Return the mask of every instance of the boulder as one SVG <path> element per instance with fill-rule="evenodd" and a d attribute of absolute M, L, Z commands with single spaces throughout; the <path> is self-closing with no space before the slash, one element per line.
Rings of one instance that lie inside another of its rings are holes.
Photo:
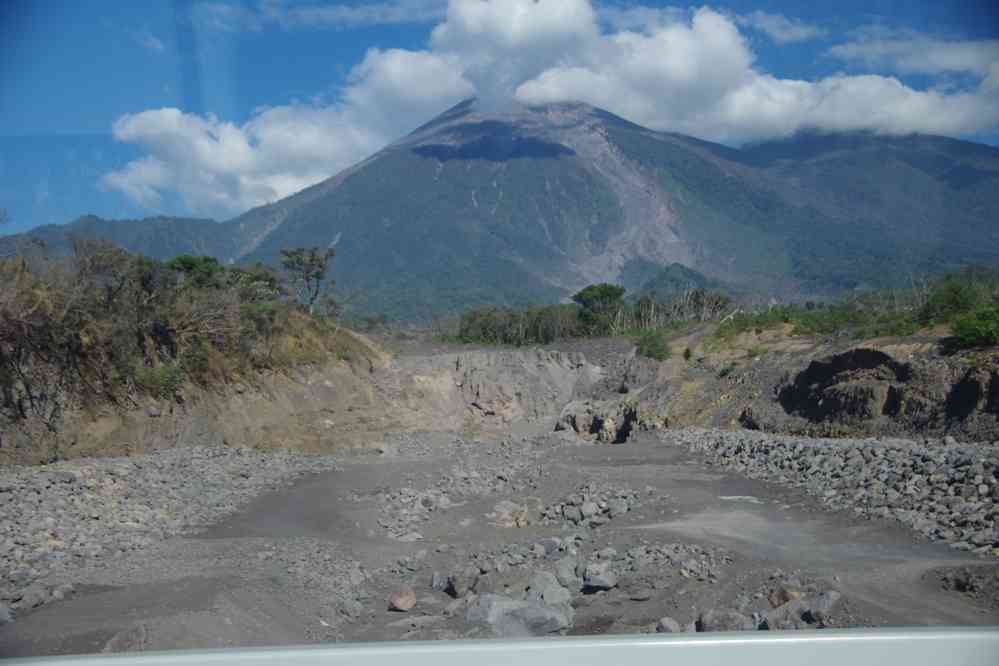
<path fill-rule="evenodd" d="M 556 576 L 547 572 L 536 572 L 529 578 L 527 601 L 538 601 L 550 606 L 569 605 L 573 596 L 570 590 L 560 584 Z"/>
<path fill-rule="evenodd" d="M 614 588 L 618 582 L 618 577 L 611 569 L 611 563 L 607 561 L 601 561 L 599 562 L 593 562 L 587 565 L 584 573 L 583 580 L 584 592 L 590 593 L 602 590 L 608 590 Z"/>
<path fill-rule="evenodd" d="M 633 429 L 638 426 L 638 408 L 634 400 L 624 398 L 615 400 L 586 400 L 572 401 L 564 407 L 556 423 L 556 431 L 567 430 L 574 432 L 580 437 L 607 443 L 621 443 L 627 440 Z"/>
<path fill-rule="evenodd" d="M 768 597 L 770 603 L 772 608 L 776 608 L 783 605 L 788 602 L 800 599 L 802 596 L 802 591 L 796 586 L 788 584 L 782 584 L 772 591 Z"/>
<path fill-rule="evenodd" d="M 628 502 L 622 498 L 613 498 L 607 501 L 608 508 L 608 512 L 611 518 L 616 517 L 625 513 L 629 510 Z"/>
<path fill-rule="evenodd" d="M 712 609 L 699 615 L 695 625 L 698 632 L 716 632 L 753 630 L 757 628 L 752 618 L 735 610 L 727 609 Z"/>
<path fill-rule="evenodd" d="M 682 626 L 673 618 L 667 616 L 659 619 L 656 625 L 655 629 L 657 633 L 683 633 L 684 631 Z"/>
<path fill-rule="evenodd" d="M 415 607 L 417 600 L 415 592 L 410 586 L 404 586 L 389 596 L 389 609 L 394 611 L 407 612 Z"/>
<path fill-rule="evenodd" d="M 522 601 L 495 594 L 486 594 L 478 597 L 470 604 L 466 613 L 466 620 L 471 623 L 486 624 L 497 637 L 516 637 L 539 636 L 561 633 L 571 626 L 571 617 L 565 608 L 551 607 L 536 601 Z"/>
<path fill-rule="evenodd" d="M 805 629 L 813 626 L 824 627 L 829 625 L 831 616 L 839 606 L 842 596 L 838 591 L 828 590 L 813 596 L 790 601 L 770 611 L 766 616 L 764 623 L 766 629 L 777 630 Z"/>
<path fill-rule="evenodd" d="M 555 564 L 555 575 L 559 584 L 571 591 L 579 591 L 582 586 L 582 580 L 576 575 L 577 559 L 573 556 L 568 556 L 558 560 Z"/>
<path fill-rule="evenodd" d="M 508 500 L 503 500 L 495 505 L 493 511 L 489 516 L 492 520 L 493 525 L 500 527 L 523 527 L 530 524 L 529 511 L 527 506 Z"/>
<path fill-rule="evenodd" d="M 469 592 L 474 590 L 479 577 L 479 572 L 478 567 L 470 566 L 462 570 L 453 573 L 449 575 L 445 589 L 446 593 L 454 598 L 459 598 L 463 597 Z"/>
<path fill-rule="evenodd" d="M 584 519 L 579 507 L 572 505 L 567 505 L 563 507 L 563 516 L 569 521 L 578 524 Z"/>

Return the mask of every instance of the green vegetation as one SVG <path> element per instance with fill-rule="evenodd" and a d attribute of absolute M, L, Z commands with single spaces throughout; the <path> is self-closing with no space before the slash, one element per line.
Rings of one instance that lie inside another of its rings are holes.
<path fill-rule="evenodd" d="M 467 343 L 519 345 L 548 344 L 558 339 L 623 335 L 634 338 L 640 355 L 663 360 L 669 357 L 668 335 L 696 323 L 718 321 L 713 337 L 720 342 L 750 331 L 760 334 L 777 326 L 789 325 L 792 334 L 825 337 L 862 338 L 911 335 L 923 327 L 949 323 L 954 328 L 953 346 L 964 347 L 997 344 L 997 309 L 999 305 L 999 269 L 970 268 L 930 282 L 915 283 L 907 289 L 873 291 L 828 304 L 813 302 L 740 310 L 722 317 L 734 307 L 728 295 L 695 287 L 664 301 L 647 294 L 634 303 L 626 300 L 623 286 L 608 284 L 590 285 L 573 296 L 574 303 L 520 308 L 492 306 L 474 308 L 461 316 L 454 340 Z M 765 346 L 755 345 L 746 350 L 750 359 L 765 353 Z M 682 357 L 689 362 L 694 353 L 688 346 Z"/>
<path fill-rule="evenodd" d="M 963 348 L 999 345 L 999 304 L 979 306 L 971 311 L 956 318 L 953 327 L 953 334 L 958 347 Z"/>
<path fill-rule="evenodd" d="M 580 306 L 580 320 L 586 333 L 590 335 L 604 335 L 613 330 L 615 326 L 615 321 L 623 307 L 624 288 L 622 286 L 605 283 L 590 285 L 574 295 L 571 299 Z"/>
<path fill-rule="evenodd" d="M 548 344 L 558 339 L 626 335 L 635 339 L 641 355 L 662 360 L 669 357 L 668 334 L 692 322 L 708 321 L 717 317 L 730 303 L 728 296 L 700 289 L 691 289 L 666 302 L 661 302 L 650 296 L 643 296 L 636 304 L 624 300 L 625 288 L 607 283 L 588 286 L 573 296 L 574 303 L 520 308 L 491 306 L 471 309 L 460 317 L 457 334 L 451 337 L 456 341 L 468 343 L 521 345 L 530 344 Z"/>
<path fill-rule="evenodd" d="M 793 334 L 815 336 L 861 338 L 911 335 L 921 328 L 942 324 L 953 324 L 956 344 L 960 347 L 996 344 L 990 335 L 995 309 L 999 303 L 999 269 L 968 268 L 928 283 L 916 284 L 906 289 L 876 291 L 859 295 L 831 304 L 782 305 L 755 311 L 742 311 L 719 323 L 714 335 L 719 339 L 727 339 L 751 330 L 757 332 L 783 324 L 791 324 Z"/>
<path fill-rule="evenodd" d="M 0 261 L 0 427 L 30 418 L 53 429 L 67 405 L 127 404 L 142 395 L 171 399 L 187 381 L 209 387 L 264 369 L 277 369 L 356 354 L 356 342 L 329 317 L 308 314 L 319 295 L 313 290 L 303 305 L 298 303 L 275 270 L 264 266 L 225 267 L 212 258 L 184 254 L 166 263 L 129 253 L 109 243 L 77 239 L 70 257 L 56 258 L 23 254 Z"/>
<path fill-rule="evenodd" d="M 735 363 L 730 363 L 720 369 L 717 375 L 718 378 L 724 378 L 730 375 L 737 367 Z"/>
<path fill-rule="evenodd" d="M 638 354 L 645 357 L 660 361 L 670 358 L 671 352 L 669 345 L 669 340 L 666 331 L 659 329 L 644 332 L 638 336 L 636 341 Z"/>

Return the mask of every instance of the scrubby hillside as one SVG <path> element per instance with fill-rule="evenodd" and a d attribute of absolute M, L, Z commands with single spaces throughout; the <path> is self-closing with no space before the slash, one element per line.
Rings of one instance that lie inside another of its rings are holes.
<path fill-rule="evenodd" d="M 262 375 L 340 359 L 374 362 L 379 352 L 323 314 L 311 315 L 291 298 L 283 276 L 266 267 L 224 267 L 211 257 L 181 256 L 165 263 L 127 252 L 111 244 L 94 241 L 76 241 L 71 256 L 62 258 L 28 254 L 0 261 L 0 443 L 0 460 L 47 460 L 74 454 L 75 442 L 63 437 L 67 422 L 82 415 L 131 410 L 150 400 L 182 402 L 186 390 L 214 391 L 239 382 L 255 383 Z"/>

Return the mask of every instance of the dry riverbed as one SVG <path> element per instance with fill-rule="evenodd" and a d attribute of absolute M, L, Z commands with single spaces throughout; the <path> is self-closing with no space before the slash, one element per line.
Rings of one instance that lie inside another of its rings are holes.
<path fill-rule="evenodd" d="M 595 445 L 535 423 L 504 437 L 461 437 L 451 433 L 414 432 L 389 436 L 379 451 L 337 459 L 219 448 L 177 449 L 124 459 L 80 460 L 39 468 L 16 468 L 0 473 L 0 624 L 0 654 L 42 654 L 357 640 L 431 639 L 609 633 L 778 629 L 925 624 L 996 624 L 999 620 L 995 558 L 996 452 L 893 441 L 782 438 L 747 432 L 681 430 L 634 435 L 625 444 Z"/>

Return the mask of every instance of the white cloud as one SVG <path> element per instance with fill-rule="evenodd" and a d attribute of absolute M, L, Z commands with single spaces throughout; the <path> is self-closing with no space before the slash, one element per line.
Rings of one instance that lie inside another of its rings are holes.
<path fill-rule="evenodd" d="M 872 69 L 887 69 L 904 74 L 920 73 L 925 74 L 963 73 L 968 72 L 982 76 L 988 76 L 993 67 L 999 64 L 999 40 L 951 40 L 941 39 L 909 31 L 890 31 L 875 27 L 855 31 L 852 41 L 831 47 L 827 54 L 850 63 L 862 65 Z"/>
<path fill-rule="evenodd" d="M 242 126 L 169 108 L 127 114 L 114 122 L 115 139 L 140 145 L 149 155 L 103 176 L 101 186 L 120 191 L 139 204 L 155 209 L 163 204 L 165 193 L 178 192 L 188 207 L 198 214 L 226 217 L 291 194 L 319 182 L 358 161 L 440 110 L 441 105 L 453 104 L 471 95 L 474 89 L 448 57 L 422 52 L 372 50 L 350 75 L 351 83 L 339 103 L 328 106 L 294 104 L 259 110 Z"/>
<path fill-rule="evenodd" d="M 767 35 L 771 40 L 780 45 L 793 42 L 800 42 L 816 39 L 824 36 L 828 33 L 821 27 L 806 23 L 798 19 L 787 17 L 781 14 L 775 14 L 757 10 L 748 14 L 736 17 L 736 21 L 741 25 L 760 31 Z"/>
<path fill-rule="evenodd" d="M 653 30 L 664 23 L 671 23 L 682 19 L 688 14 L 687 10 L 677 7 L 670 6 L 664 7 L 653 7 L 641 5 L 624 6 L 601 4 L 598 8 L 598 14 L 603 23 L 614 31 L 626 30 L 643 31 Z"/>
<path fill-rule="evenodd" d="M 999 61 L 976 50 L 904 66 L 934 72 L 971 71 L 979 83 L 953 88 L 916 89 L 891 76 L 875 73 L 860 76 L 843 74 L 812 80 L 785 79 L 762 70 L 736 19 L 709 8 L 687 11 L 658 11 L 637 25 L 637 14 L 597 12 L 588 0 L 451 0 L 444 20 L 432 31 L 427 50 L 374 49 L 352 70 L 335 104 L 294 104 L 258 110 L 249 121 L 240 125 L 163 108 L 126 116 L 114 123 L 116 138 L 143 146 L 148 156 L 104 177 L 103 184 L 155 208 L 166 194 L 178 193 L 196 214 L 230 215 L 289 194 L 317 182 L 358 161 L 463 98 L 475 95 L 495 103 L 585 101 L 647 126 L 732 143 L 782 136 L 810 127 L 838 130 L 869 129 L 891 133 L 925 132 L 959 135 L 999 128 Z"/>
<path fill-rule="evenodd" d="M 136 43 L 148 50 L 154 52 L 163 52 L 165 49 L 165 45 L 161 40 L 151 33 L 147 31 L 138 31 L 131 34 Z"/>
<path fill-rule="evenodd" d="M 571 54 L 588 51 L 600 41 L 596 15 L 589 0 L 490 0 L 450 0 L 446 20 L 432 31 L 431 40 L 433 50 L 449 54 L 460 61 L 466 75 L 475 85 L 480 101 L 489 106 L 509 102 L 519 84 L 556 65 Z"/>
<path fill-rule="evenodd" d="M 896 133 L 923 132 L 962 134 L 985 130 L 999 125 L 999 97 L 988 78 L 978 88 L 950 93 L 912 89 L 893 77 L 877 75 L 855 76 L 838 75 L 813 81 L 783 79 L 757 69 L 752 51 L 733 20 L 713 10 L 702 7 L 690 17 L 641 33 L 625 31 L 602 36 L 599 47 L 582 52 L 519 86 L 516 94 L 523 102 L 532 103 L 578 100 L 598 105 L 634 121 L 658 129 L 683 132 L 704 138 L 733 143 L 787 135 L 807 126 L 836 130 L 867 129 Z"/>
<path fill-rule="evenodd" d="M 292 3 L 285 0 L 260 0 L 256 5 L 246 6 L 223 2 L 213 2 L 200 5 L 195 12 L 203 26 L 224 30 L 259 30 L 272 23 L 287 29 L 304 28 L 350 28 L 366 26 L 435 22 L 443 18 L 447 4 L 446 0 L 396 0 L 381 2 L 356 2 L 352 4 L 312 4 Z"/>

